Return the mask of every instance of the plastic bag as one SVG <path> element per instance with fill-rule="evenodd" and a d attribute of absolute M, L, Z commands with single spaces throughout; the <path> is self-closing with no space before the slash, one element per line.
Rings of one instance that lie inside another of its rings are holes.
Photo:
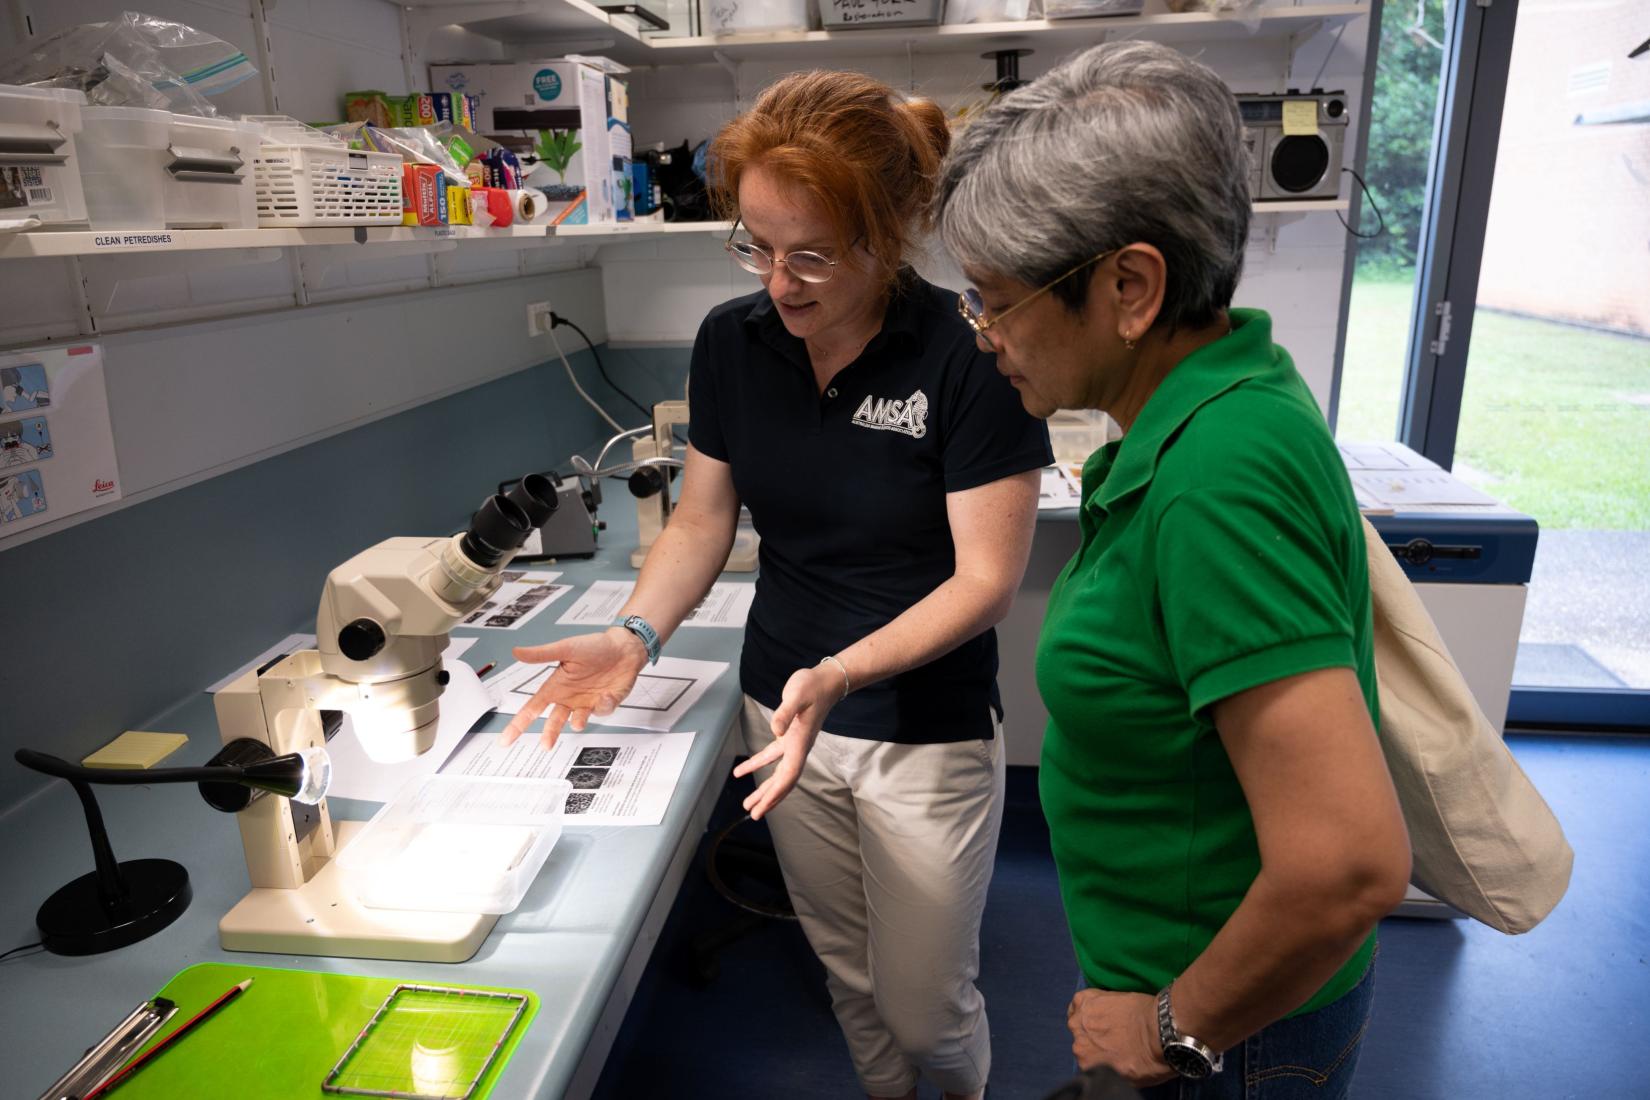
<path fill-rule="evenodd" d="M 189 26 L 128 10 L 117 20 L 69 27 L 0 62 L 0 83 L 71 88 L 83 91 L 92 105 L 153 108 L 206 117 L 219 114 L 209 100 L 258 73 L 245 54 L 233 45 Z"/>

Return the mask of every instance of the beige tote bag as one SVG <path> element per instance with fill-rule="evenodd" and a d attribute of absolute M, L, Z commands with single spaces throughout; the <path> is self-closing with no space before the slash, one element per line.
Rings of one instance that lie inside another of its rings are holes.
<path fill-rule="evenodd" d="M 1398 795 L 1413 850 L 1413 884 L 1489 926 L 1510 935 L 1528 931 L 1546 917 L 1566 893 L 1574 855 L 1557 820 L 1477 704 L 1417 593 L 1375 529 L 1364 519 L 1373 607 L 1375 660 L 1379 692 L 1379 737 Z"/>

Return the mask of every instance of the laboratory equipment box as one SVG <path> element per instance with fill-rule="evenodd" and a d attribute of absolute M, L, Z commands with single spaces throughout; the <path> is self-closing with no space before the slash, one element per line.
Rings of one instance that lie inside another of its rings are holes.
<path fill-rule="evenodd" d="M 769 31 L 807 30 L 809 26 L 809 0 L 707 0 L 704 9 L 705 32 L 714 35 Z"/>
<path fill-rule="evenodd" d="M 87 100 L 79 90 L 0 85 L 0 219 L 37 218 L 44 228 L 83 227 L 88 221 L 75 144 Z"/>
<path fill-rule="evenodd" d="M 78 143 L 81 176 L 89 220 L 93 229 L 227 228 L 248 230 L 258 225 L 252 164 L 262 136 L 258 124 L 230 118 L 209 118 L 135 107 L 89 106 L 82 110 L 83 127 Z"/>
<path fill-rule="evenodd" d="M 397 154 L 351 149 L 338 138 L 285 116 L 246 116 L 263 129 L 254 162 L 257 216 L 259 227 L 367 225 L 400 225 L 402 221 L 402 160 Z"/>
<path fill-rule="evenodd" d="M 891 25 L 932 25 L 940 22 L 941 0 L 818 0 L 821 23 L 826 28 L 853 28 Z"/>

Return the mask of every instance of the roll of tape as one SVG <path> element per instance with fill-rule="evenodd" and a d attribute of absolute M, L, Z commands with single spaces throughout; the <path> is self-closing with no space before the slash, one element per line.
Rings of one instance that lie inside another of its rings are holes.
<path fill-rule="evenodd" d="M 546 216 L 549 210 L 549 202 L 543 192 L 536 189 L 529 188 L 524 190 L 510 192 L 513 205 L 516 209 L 518 222 L 530 222 L 538 220 Z"/>

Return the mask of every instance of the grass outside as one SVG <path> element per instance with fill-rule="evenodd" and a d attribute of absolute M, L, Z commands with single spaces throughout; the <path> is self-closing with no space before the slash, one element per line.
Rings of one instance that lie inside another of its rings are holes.
<path fill-rule="evenodd" d="M 1650 341 L 1480 309 L 1475 316 L 1456 452 L 1456 472 L 1496 498 L 1536 518 L 1543 529 L 1650 530 Z M 1336 435 L 1345 442 L 1395 439 L 1413 290 L 1411 275 L 1358 276 L 1353 286 Z"/>

